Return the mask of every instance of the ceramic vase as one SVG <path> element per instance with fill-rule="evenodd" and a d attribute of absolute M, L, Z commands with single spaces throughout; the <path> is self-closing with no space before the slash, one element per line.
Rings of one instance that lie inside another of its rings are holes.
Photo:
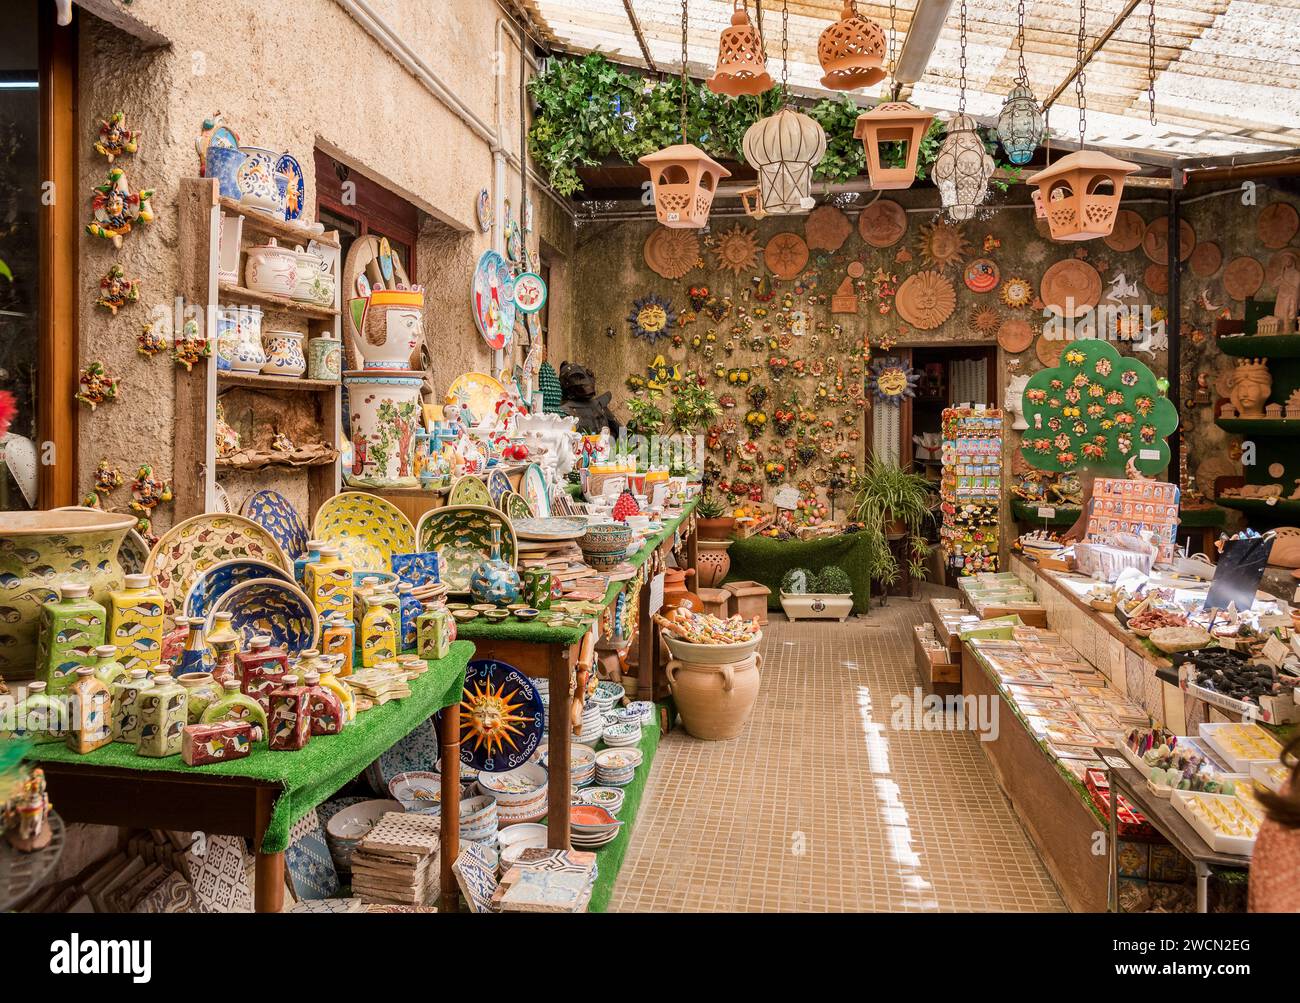
<path fill-rule="evenodd" d="M 686 731 L 695 738 L 706 740 L 725 740 L 737 737 L 743 730 L 753 709 L 760 687 L 761 656 L 755 654 L 735 663 L 708 665 L 671 660 L 666 669 L 669 685 Z"/>
<path fill-rule="evenodd" d="M 134 669 L 116 683 L 112 689 L 112 740 L 134 745 L 139 741 L 141 724 L 140 713 L 140 697 L 145 690 L 153 686 L 153 675 L 146 669 Z"/>
<path fill-rule="evenodd" d="M 266 244 L 251 247 L 246 251 L 245 276 L 245 286 L 254 291 L 287 298 L 291 298 L 297 284 L 297 261 L 293 251 L 280 247 L 275 238 L 270 238 Z"/>
<path fill-rule="evenodd" d="M 213 627 L 207 636 L 207 643 L 212 656 L 212 666 L 211 673 L 217 687 L 221 687 L 226 679 L 238 677 L 237 657 L 242 637 L 233 627 L 233 614 L 226 612 L 215 612 L 213 616 Z"/>
<path fill-rule="evenodd" d="M 104 607 L 89 597 L 89 587 L 83 584 L 67 583 L 60 590 L 58 597 L 44 604 L 41 613 L 40 642 L 37 655 L 37 673 L 47 684 L 51 693 L 57 695 L 67 693 L 75 682 L 78 668 L 94 661 L 96 648 L 104 643 L 107 614 Z"/>
<path fill-rule="evenodd" d="M 420 657 L 427 660 L 435 660 L 447 657 L 453 638 L 454 623 L 449 610 L 443 604 L 428 604 L 417 620 L 417 652 Z"/>
<path fill-rule="evenodd" d="M 522 588 L 519 576 L 514 567 L 502 559 L 500 525 L 494 524 L 491 529 L 491 555 L 482 561 L 472 572 L 469 585 L 472 596 L 479 602 L 504 606 L 518 601 Z"/>
<path fill-rule="evenodd" d="M 342 366 L 342 356 L 341 343 L 338 339 L 322 336 L 310 339 L 308 343 L 308 377 L 313 380 L 330 381 L 340 381 Z"/>
<path fill-rule="evenodd" d="M 249 650 L 238 655 L 241 689 L 244 694 L 254 700 L 265 714 L 269 709 L 269 693 L 288 671 L 288 655 L 283 649 L 271 647 L 269 638 L 264 635 L 259 635 L 253 639 Z"/>
<path fill-rule="evenodd" d="M 76 671 L 76 677 L 67 694 L 70 719 L 67 741 L 69 748 L 80 754 L 86 754 L 112 742 L 111 694 L 107 686 L 95 676 L 93 666 L 82 665 Z"/>
<path fill-rule="evenodd" d="M 417 620 L 424 610 L 424 604 L 413 595 L 413 586 L 408 583 L 403 583 L 398 586 L 399 612 L 400 616 L 399 633 L 399 649 L 404 650 L 412 650 L 416 648 L 418 635 Z"/>
<path fill-rule="evenodd" d="M 242 194 L 240 184 L 242 167 L 248 158 L 246 154 L 234 147 L 219 147 L 214 145 L 208 149 L 205 159 L 205 176 L 216 179 L 219 184 L 219 194 L 224 197 L 240 201 Z"/>
<path fill-rule="evenodd" d="M 45 681 L 33 681 L 27 685 L 25 697 L 15 708 L 15 737 L 28 739 L 37 744 L 41 744 L 64 741 L 70 721 L 69 705 L 66 697 L 49 694 Z"/>
<path fill-rule="evenodd" d="M 368 668 L 393 659 L 397 656 L 398 621 L 400 616 L 397 598 L 390 593 L 380 593 L 367 598 L 360 628 L 360 649 L 362 666 Z"/>
<path fill-rule="evenodd" d="M 126 670 L 123 665 L 118 659 L 116 647 L 110 643 L 94 648 L 94 660 L 92 664 L 95 676 L 111 690 L 115 683 L 126 676 Z"/>
<path fill-rule="evenodd" d="M 200 723 L 203 715 L 210 706 L 222 698 L 224 691 L 222 684 L 216 681 L 211 673 L 196 672 L 179 675 L 176 680 L 187 692 L 187 723 L 192 724 Z"/>
<path fill-rule="evenodd" d="M 294 561 L 294 576 L 296 582 L 301 588 L 304 584 L 304 576 L 306 565 L 318 562 L 320 558 L 320 548 L 328 544 L 321 541 L 307 540 L 305 552 Z"/>
<path fill-rule="evenodd" d="M 697 543 L 697 559 L 698 583 L 700 587 L 712 589 L 717 587 L 725 578 L 732 565 L 728 550 L 733 540 L 709 540 L 699 539 Z"/>
<path fill-rule="evenodd" d="M 181 754 L 183 733 L 188 721 L 187 690 L 168 675 L 156 676 L 154 685 L 140 694 L 140 736 L 136 747 L 137 755 L 154 758 L 164 758 Z"/>
<path fill-rule="evenodd" d="M 164 618 L 164 599 L 162 594 L 153 584 L 149 576 L 144 574 L 127 574 L 124 588 L 110 594 L 107 605 L 108 619 L 106 641 L 116 646 L 119 659 L 127 671 L 142 668 L 155 672 L 161 659 Z"/>
<path fill-rule="evenodd" d="M 323 656 L 322 663 L 324 670 L 320 675 L 320 685 L 328 689 L 338 697 L 345 713 L 346 722 L 355 720 L 357 713 L 355 697 L 351 689 L 348 685 L 337 678 L 337 670 L 339 662 L 338 656 Z"/>
<path fill-rule="evenodd" d="M 248 306 L 223 305 L 218 307 L 215 358 L 218 371 L 258 373 L 266 362 L 261 333 L 264 312 L 260 307 Z"/>
<path fill-rule="evenodd" d="M 304 589 L 322 621 L 330 614 L 339 614 L 350 620 L 354 614 L 354 582 L 352 566 L 341 559 L 337 546 L 320 547 L 320 557 L 318 561 L 307 565 L 304 569 Z"/>
<path fill-rule="evenodd" d="M 296 332 L 281 330 L 266 331 L 263 340 L 263 344 L 266 360 L 260 371 L 265 374 L 292 377 L 301 377 L 306 370 L 306 362 L 302 349 L 302 335 Z"/>
<path fill-rule="evenodd" d="M 549 570 L 542 568 L 527 568 L 522 572 L 523 584 L 523 599 L 530 607 L 540 610 L 546 610 L 551 608 L 553 584 L 553 577 Z"/>
<path fill-rule="evenodd" d="M 348 484 L 378 487 L 418 487 L 418 476 L 415 466 L 415 435 L 420 426 L 423 375 L 413 373 L 386 373 L 349 371 L 343 375 L 348 397 L 349 433 L 353 454 L 352 466 L 344 472 Z"/>
<path fill-rule="evenodd" d="M 266 149 L 249 146 L 241 146 L 238 151 L 245 158 L 234 167 L 234 176 L 239 193 L 238 197 L 243 205 L 283 218 L 287 179 L 279 176 L 275 167 L 280 155 Z"/>
<path fill-rule="evenodd" d="M 280 682 L 270 693 L 270 709 L 268 715 L 268 746 L 273 751 L 296 751 L 305 747 L 311 736 L 307 690 L 299 685 L 297 676 L 290 674 L 283 677 Z"/>
<path fill-rule="evenodd" d="M 309 673 L 304 676 L 310 731 L 312 736 L 339 734 L 345 725 L 345 711 L 336 693 L 320 684 L 320 676 L 316 673 Z"/>
<path fill-rule="evenodd" d="M 201 616 L 188 619 L 188 631 L 178 666 L 175 671 L 177 675 L 195 672 L 211 672 L 213 667 L 212 653 L 208 646 L 205 634 L 205 621 Z"/>
<path fill-rule="evenodd" d="M 201 724 L 213 724 L 225 721 L 246 721 L 254 727 L 253 741 L 259 741 L 266 735 L 267 725 L 266 712 L 257 701 L 242 692 L 239 680 L 228 680 L 223 684 L 223 697 L 204 711 Z"/>

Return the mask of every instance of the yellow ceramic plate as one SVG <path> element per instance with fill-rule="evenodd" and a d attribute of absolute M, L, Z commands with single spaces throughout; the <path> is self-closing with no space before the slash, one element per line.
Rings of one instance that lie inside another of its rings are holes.
<path fill-rule="evenodd" d="M 328 499 L 317 512 L 313 526 L 312 535 L 314 539 L 327 541 L 340 547 L 341 555 L 355 570 L 390 571 L 392 554 L 415 553 L 415 531 L 407 516 L 386 499 L 364 492 L 343 492 Z"/>
<path fill-rule="evenodd" d="M 505 392 L 502 384 L 488 374 L 471 372 L 463 374 L 452 382 L 447 391 L 445 398 L 446 404 L 463 403 L 468 404 L 477 421 L 493 413 L 498 399 Z"/>

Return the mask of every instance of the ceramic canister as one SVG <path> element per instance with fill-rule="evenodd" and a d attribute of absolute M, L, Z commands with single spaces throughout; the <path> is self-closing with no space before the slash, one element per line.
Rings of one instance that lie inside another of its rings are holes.
<path fill-rule="evenodd" d="M 93 663 L 96 648 L 104 643 L 107 614 L 104 607 L 91 598 L 89 586 L 69 581 L 60 588 L 57 596 L 44 603 L 41 610 L 40 644 L 37 654 L 37 676 L 47 683 L 50 694 L 59 695 L 68 692 L 76 681 L 78 668 Z"/>
<path fill-rule="evenodd" d="M 296 377 L 302 375 L 306 369 L 306 362 L 302 348 L 302 335 L 297 332 L 281 330 L 270 330 L 264 335 L 263 344 L 266 355 L 266 361 L 260 371 L 267 374 Z"/>
<path fill-rule="evenodd" d="M 270 238 L 267 244 L 250 247 L 246 252 L 245 285 L 251 290 L 287 297 L 291 297 L 297 285 L 297 258 L 293 251 L 280 247 L 275 238 Z"/>
<path fill-rule="evenodd" d="M 238 196 L 244 205 L 278 214 L 283 218 L 285 195 L 287 191 L 287 178 L 279 178 L 275 168 L 279 155 L 263 148 L 244 146 L 238 150 L 245 157 L 234 170 L 234 176 L 239 192 Z"/>
<path fill-rule="evenodd" d="M 420 425 L 423 374 L 408 371 L 398 372 L 350 371 L 344 374 L 344 383 L 348 392 L 349 418 L 349 438 L 353 447 L 353 463 L 345 475 L 348 484 L 377 487 L 417 487 L 418 481 L 415 465 L 415 434 Z"/>
<path fill-rule="evenodd" d="M 106 641 L 116 645 L 120 660 L 128 671 L 137 668 L 156 669 L 161 659 L 163 628 L 164 597 L 146 574 L 127 574 L 124 589 L 111 593 L 109 597 Z"/>
<path fill-rule="evenodd" d="M 261 332 L 263 313 L 260 307 L 248 306 L 223 305 L 218 307 L 217 320 L 216 363 L 219 371 L 228 371 L 254 373 L 259 372 L 266 361 L 266 355 L 263 349 Z"/>
<path fill-rule="evenodd" d="M 323 336 L 310 339 L 308 343 L 308 378 L 315 380 L 338 381 L 341 375 L 341 343 L 338 339 Z"/>

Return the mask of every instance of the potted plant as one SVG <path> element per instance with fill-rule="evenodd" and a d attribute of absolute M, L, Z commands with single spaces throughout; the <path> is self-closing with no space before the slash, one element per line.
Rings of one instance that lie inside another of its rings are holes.
<path fill-rule="evenodd" d="M 727 514 L 727 508 L 710 492 L 706 492 L 701 498 L 696 510 L 698 535 L 701 539 L 716 540 L 724 540 L 729 539 L 735 524 L 734 518 Z"/>
<path fill-rule="evenodd" d="M 834 619 L 844 623 L 852 612 L 853 602 L 852 584 L 846 572 L 836 566 L 829 566 L 816 573 L 798 567 L 787 572 L 782 578 L 780 596 L 783 609 L 789 620 L 818 619 Z"/>
<path fill-rule="evenodd" d="M 897 584 L 901 576 L 899 561 L 890 548 L 890 542 L 907 538 L 904 548 L 908 574 L 914 585 L 924 579 L 929 545 L 924 538 L 923 529 L 932 515 L 935 498 L 930 484 L 922 475 L 904 472 L 897 464 L 872 456 L 853 483 L 853 516 L 869 539 L 868 566 L 872 579 L 887 587 Z"/>

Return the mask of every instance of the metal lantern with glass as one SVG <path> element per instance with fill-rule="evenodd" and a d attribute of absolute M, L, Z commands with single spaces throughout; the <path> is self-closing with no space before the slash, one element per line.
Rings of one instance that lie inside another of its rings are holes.
<path fill-rule="evenodd" d="M 1031 160 L 1044 135 L 1044 118 L 1029 84 L 1024 55 L 1025 30 L 1024 26 L 1025 10 L 1024 0 L 1018 0 L 1018 28 L 1016 41 L 1018 52 L 1018 73 L 1014 85 L 1005 100 L 998 119 L 997 130 L 998 139 L 1011 164 L 1023 165 Z"/>
<path fill-rule="evenodd" d="M 932 168 L 931 178 L 938 189 L 942 205 L 955 222 L 972 219 L 988 197 L 988 183 L 994 171 L 994 163 L 977 131 L 976 121 L 965 113 L 966 78 L 967 4 L 962 0 L 960 11 L 960 68 L 958 113 L 951 121 Z"/>

